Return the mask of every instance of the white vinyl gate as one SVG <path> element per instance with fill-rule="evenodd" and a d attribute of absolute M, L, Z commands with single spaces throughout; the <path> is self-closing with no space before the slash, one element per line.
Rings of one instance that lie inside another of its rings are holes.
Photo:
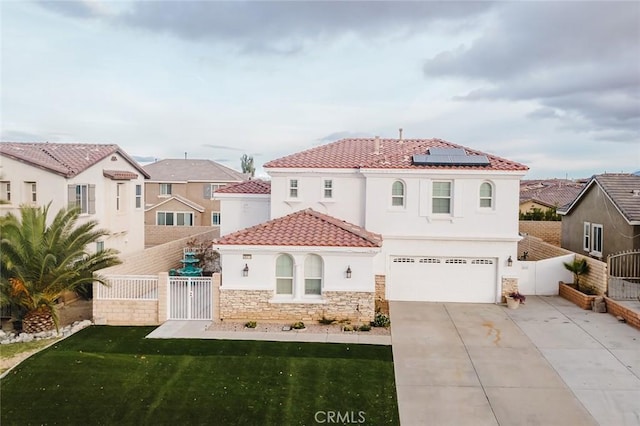
<path fill-rule="evenodd" d="M 169 309 L 169 319 L 192 320 L 210 320 L 213 318 L 212 305 L 212 279 L 209 277 L 169 277 L 169 295 L 168 299 Z"/>

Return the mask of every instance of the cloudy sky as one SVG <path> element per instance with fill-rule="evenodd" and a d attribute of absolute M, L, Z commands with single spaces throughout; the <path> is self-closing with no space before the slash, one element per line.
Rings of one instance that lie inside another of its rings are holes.
<path fill-rule="evenodd" d="M 640 171 L 640 2 L 408 2 L 357 2 L 79 1 L 1 1 L 1 128 L 3 141 L 29 141 L 115 143 L 141 160 L 159 158 L 210 158 L 238 169 L 242 153 L 253 155 L 257 164 L 342 137 L 357 136 L 397 137 L 399 127 L 407 138 L 440 138 L 521 162 L 531 167 L 527 178 L 586 177 L 596 173 Z"/>

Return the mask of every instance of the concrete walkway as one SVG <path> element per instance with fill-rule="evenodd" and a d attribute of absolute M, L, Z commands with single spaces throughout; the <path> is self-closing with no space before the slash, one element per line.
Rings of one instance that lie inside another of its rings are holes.
<path fill-rule="evenodd" d="M 391 302 L 392 340 L 401 425 L 593 425 L 640 425 L 640 331 L 618 322 L 612 315 L 584 311 L 560 297 L 539 297 L 529 296 L 526 304 L 515 311 L 496 305 L 441 303 Z"/>
<path fill-rule="evenodd" d="M 391 345 L 391 335 L 372 335 L 356 333 L 316 333 L 293 330 L 281 332 L 247 331 L 222 331 L 206 330 L 212 321 L 193 320 L 187 321 L 171 320 L 166 322 L 149 334 L 146 338 L 180 338 L 203 339 L 248 340 L 257 340 L 291 342 L 349 343 L 362 344 Z"/>

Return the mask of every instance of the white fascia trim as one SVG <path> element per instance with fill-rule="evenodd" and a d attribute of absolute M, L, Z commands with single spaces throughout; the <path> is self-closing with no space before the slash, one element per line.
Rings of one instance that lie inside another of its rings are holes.
<path fill-rule="evenodd" d="M 342 169 L 334 168 L 270 168 L 265 170 L 271 177 L 275 176 L 306 175 L 315 175 L 320 176 L 325 175 L 329 175 L 358 174 L 359 169 L 355 169 L 346 168 Z"/>
<path fill-rule="evenodd" d="M 317 253 L 322 254 L 339 253 L 343 254 L 346 253 L 357 256 L 374 256 L 380 252 L 381 248 L 338 247 L 320 247 L 298 246 L 262 246 L 240 245 L 217 245 L 214 243 L 214 249 L 221 252 L 232 253 L 236 252 L 240 253 L 265 254 L 269 254 L 285 252 L 290 253 Z"/>
<path fill-rule="evenodd" d="M 522 240 L 523 236 L 507 237 L 485 236 L 475 236 L 471 237 L 467 236 L 419 236 L 383 235 L 383 241 L 394 240 L 411 240 L 430 241 L 428 240 L 437 241 L 460 241 L 483 242 L 518 242 Z"/>
<path fill-rule="evenodd" d="M 218 199 L 264 199 L 268 200 L 272 196 L 269 194 L 257 194 L 235 193 L 215 193 L 215 198 Z"/>
<path fill-rule="evenodd" d="M 487 170 L 475 170 L 453 169 L 426 169 L 422 170 L 414 169 L 360 169 L 360 173 L 366 177 L 370 177 L 394 175 L 398 176 L 400 175 L 437 176 L 443 178 L 455 179 L 457 177 L 481 177 L 486 179 L 490 177 L 494 179 L 507 178 L 521 178 L 526 175 L 526 171 L 509 171 Z"/>

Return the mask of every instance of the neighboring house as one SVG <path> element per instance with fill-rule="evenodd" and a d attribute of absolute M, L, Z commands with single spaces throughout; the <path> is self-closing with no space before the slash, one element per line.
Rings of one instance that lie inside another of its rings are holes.
<path fill-rule="evenodd" d="M 223 273 L 220 296 L 222 318 L 279 316 L 320 318 L 324 315 L 371 317 L 375 295 L 394 300 L 477 302 L 495 303 L 501 300 L 501 277 L 510 274 L 508 258 L 517 259 L 519 181 L 529 168 L 524 165 L 437 139 L 345 139 L 268 162 L 263 167 L 271 177 L 270 221 L 223 237 L 215 244 L 221 255 Z"/>
<path fill-rule="evenodd" d="M 640 176 L 633 174 L 602 174 L 593 176 L 574 200 L 558 212 L 562 217 L 562 247 L 577 253 L 586 254 L 604 261 L 608 255 L 627 250 L 640 250 Z"/>
<path fill-rule="evenodd" d="M 219 200 L 215 199 L 215 191 L 228 184 L 242 181 L 246 179 L 245 175 L 230 168 L 210 160 L 192 159 L 165 159 L 144 166 L 145 171 L 151 176 L 146 184 L 145 199 L 145 225 L 169 226 L 176 227 L 209 226 L 220 227 L 222 222 Z"/>
<path fill-rule="evenodd" d="M 220 208 L 221 216 L 226 219 L 220 223 L 220 237 L 228 234 L 254 225 L 266 221 L 270 220 L 270 203 L 271 183 L 267 181 L 256 179 L 227 185 L 215 191 L 215 198 L 220 200 Z"/>
<path fill-rule="evenodd" d="M 113 144 L 21 143 L 1 142 L 0 147 L 1 166 L 0 171 L 0 198 L 9 203 L 0 205 L 0 213 L 12 212 L 17 213 L 20 205 L 42 206 L 51 203 L 50 219 L 63 207 L 76 206 L 81 209 L 80 221 L 97 220 L 100 228 L 108 229 L 110 234 L 88 250 L 116 249 L 124 254 L 144 249 L 144 231 L 144 182 L 148 175 L 141 166 L 119 147 Z"/>
<path fill-rule="evenodd" d="M 520 184 L 520 214 L 522 215 L 535 209 L 539 209 L 544 212 L 550 209 L 557 209 L 573 201 L 583 188 L 585 183 L 584 181 L 575 181 L 563 179 L 549 179 L 545 180 L 522 180 Z"/>

